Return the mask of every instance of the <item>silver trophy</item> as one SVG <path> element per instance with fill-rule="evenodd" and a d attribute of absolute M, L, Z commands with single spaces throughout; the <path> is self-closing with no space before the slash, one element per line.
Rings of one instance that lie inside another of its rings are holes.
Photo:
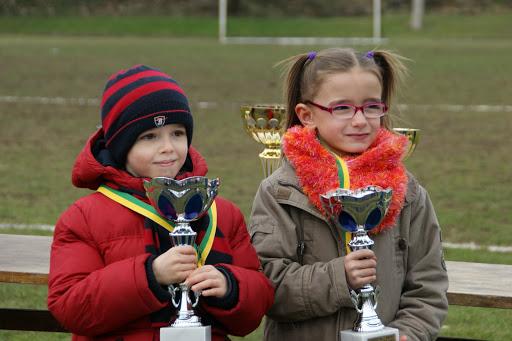
<path fill-rule="evenodd" d="M 363 188 L 352 190 L 339 188 L 328 192 L 321 196 L 322 205 L 335 225 L 342 230 L 352 233 L 352 239 L 348 245 L 352 251 L 363 249 L 371 249 L 375 243 L 369 237 L 367 233 L 377 227 L 385 217 L 392 195 L 392 189 L 383 189 L 377 186 L 368 186 Z M 360 288 L 350 291 L 351 299 L 357 312 L 357 317 L 351 330 L 341 331 L 340 335 L 341 341 L 384 340 L 390 341 L 398 339 L 398 329 L 385 327 L 380 320 L 376 313 L 378 289 L 374 289 L 371 284 L 367 284 Z"/>
<path fill-rule="evenodd" d="M 152 205 L 161 216 L 175 224 L 174 230 L 170 234 L 172 246 L 189 245 L 194 245 L 197 233 L 190 228 L 190 222 L 200 219 L 208 210 L 216 197 L 220 183 L 219 179 L 210 180 L 206 177 L 196 176 L 180 180 L 164 177 L 157 177 L 144 182 L 146 193 Z M 198 303 L 200 294 L 195 292 L 193 300 L 189 295 L 189 288 L 183 283 L 168 286 L 173 305 L 179 309 L 177 317 L 170 327 L 161 328 L 161 340 L 211 340 L 210 326 L 202 326 L 199 317 L 195 315 L 193 309 Z"/>

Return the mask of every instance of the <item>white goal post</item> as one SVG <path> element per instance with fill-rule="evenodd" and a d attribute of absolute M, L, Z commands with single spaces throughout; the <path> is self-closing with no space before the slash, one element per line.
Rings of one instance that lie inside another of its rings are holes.
<path fill-rule="evenodd" d="M 340 44 L 359 45 L 363 44 L 368 45 L 379 45 L 387 42 L 387 39 L 381 37 L 381 0 L 373 0 L 373 37 L 230 37 L 227 35 L 228 5 L 228 0 L 219 0 L 219 41 L 223 44 L 268 44 L 291 45 L 335 45 Z"/>

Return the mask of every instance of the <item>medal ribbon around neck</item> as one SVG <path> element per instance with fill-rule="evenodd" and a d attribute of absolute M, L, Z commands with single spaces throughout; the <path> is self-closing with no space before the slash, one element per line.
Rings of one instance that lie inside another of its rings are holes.
<path fill-rule="evenodd" d="M 350 189 L 350 180 L 348 168 L 347 163 L 340 157 L 337 154 L 333 153 L 336 159 L 336 164 L 338 171 L 339 182 L 339 186 L 344 189 Z M 342 231 L 341 233 L 342 243 L 343 247 L 344 245 L 345 254 L 350 253 L 350 249 L 348 245 L 351 239 L 352 235 L 350 232 Z"/>
<path fill-rule="evenodd" d="M 102 185 L 96 190 L 114 201 L 144 216 L 161 226 L 170 232 L 174 231 L 174 226 L 159 214 L 154 207 L 127 193 L 119 191 L 105 185 Z M 211 250 L 216 232 L 217 224 L 217 214 L 216 203 L 214 200 L 208 211 L 209 219 L 209 224 L 200 246 L 194 245 L 198 255 L 198 265 L 199 267 L 205 264 L 206 259 Z"/>
<path fill-rule="evenodd" d="M 339 156 L 328 147 L 325 142 L 319 139 L 320 144 L 335 157 L 338 174 L 339 182 L 339 187 L 345 189 L 350 189 L 350 179 L 349 172 L 347 164 L 345 160 Z M 352 233 L 345 231 L 341 231 L 341 240 L 345 254 L 350 253 L 350 248 L 348 244 L 352 237 Z"/>

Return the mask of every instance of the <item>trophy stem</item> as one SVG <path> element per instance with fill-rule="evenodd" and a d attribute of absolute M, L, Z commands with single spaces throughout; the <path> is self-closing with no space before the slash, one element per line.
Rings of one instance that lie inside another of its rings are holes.
<path fill-rule="evenodd" d="M 189 297 L 189 287 L 183 283 L 179 283 L 179 290 L 181 293 L 178 315 L 171 327 L 185 328 L 188 327 L 198 327 L 202 326 L 199 317 L 195 315 L 192 309 L 192 303 Z M 182 222 L 178 221 L 174 230 L 169 235 L 173 246 L 188 245 L 193 245 L 196 239 L 197 233 L 193 231 L 188 222 Z M 173 303 L 177 308 L 177 306 L 173 299 Z"/>
<path fill-rule="evenodd" d="M 189 288 L 185 284 L 181 283 L 179 286 L 181 294 L 180 306 L 177 318 L 171 326 L 174 327 L 198 327 L 202 326 L 199 316 L 194 315 L 190 298 L 189 297 Z"/>
<path fill-rule="evenodd" d="M 263 172 L 265 178 L 272 174 L 280 165 L 281 161 L 281 150 L 277 148 L 265 148 L 264 151 L 259 154 L 260 159 L 262 163 Z"/>
<path fill-rule="evenodd" d="M 351 293 L 354 297 L 354 302 L 357 302 L 356 311 L 357 309 L 358 314 L 353 326 L 353 331 L 360 332 L 371 332 L 380 330 L 384 328 L 384 326 L 381 321 L 378 317 L 375 309 L 377 305 L 377 295 L 372 285 L 368 284 L 358 290 L 358 293 L 353 292 Z"/>
<path fill-rule="evenodd" d="M 351 250 L 355 251 L 363 249 L 372 249 L 374 242 L 368 236 L 366 231 L 362 225 L 358 225 L 357 227 L 357 231 L 354 236 L 352 240 L 348 244 Z"/>
<path fill-rule="evenodd" d="M 377 294 L 374 288 L 371 284 L 365 284 L 362 288 L 357 290 L 357 292 L 352 291 L 351 293 L 352 299 L 356 307 L 358 314 L 353 326 L 353 331 L 360 332 L 368 332 L 377 331 L 383 329 L 384 327 L 377 315 L 375 309 L 377 306 Z M 366 231 L 363 225 L 357 225 L 357 231 L 353 238 L 349 243 L 349 247 L 353 251 L 364 249 L 371 249 L 375 243 L 368 236 Z"/>
<path fill-rule="evenodd" d="M 197 233 L 192 230 L 188 223 L 184 222 L 177 222 L 175 229 L 169 234 L 173 246 L 186 245 L 194 245 L 195 240 L 197 235 Z"/>

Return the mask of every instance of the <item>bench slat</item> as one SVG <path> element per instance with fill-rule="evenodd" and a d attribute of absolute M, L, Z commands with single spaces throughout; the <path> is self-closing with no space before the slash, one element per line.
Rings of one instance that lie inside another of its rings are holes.
<path fill-rule="evenodd" d="M 510 289 L 512 286 L 512 265 L 493 264 L 449 261 L 447 264 L 449 279 L 448 299 L 450 304 L 456 305 L 482 307 L 503 308 L 512 308 L 512 293 Z"/>
<path fill-rule="evenodd" d="M 56 332 L 67 332 L 56 320 L 50 312 L 46 310 L 26 309 L 4 308 L 0 308 L 0 329 L 7 330 L 33 331 Z"/>

